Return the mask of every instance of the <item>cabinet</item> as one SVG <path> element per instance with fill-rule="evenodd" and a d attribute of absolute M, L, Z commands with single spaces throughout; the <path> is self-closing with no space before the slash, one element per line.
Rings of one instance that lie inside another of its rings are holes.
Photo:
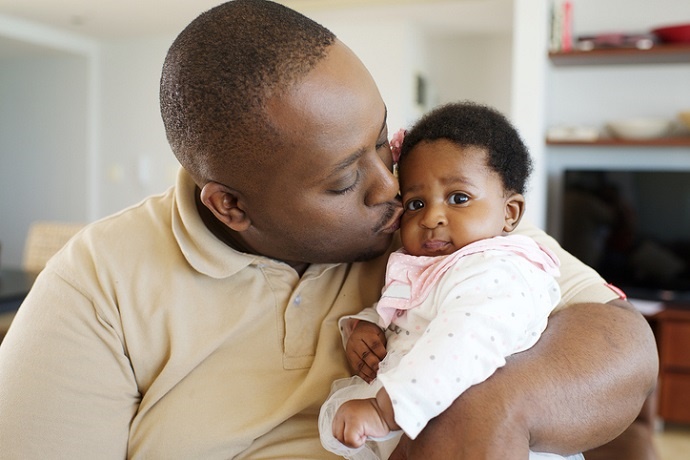
<path fill-rule="evenodd" d="M 661 419 L 667 422 L 680 423 L 690 423 L 690 304 L 681 306 L 671 306 L 648 318 L 654 330 L 659 351 L 659 382 L 657 391 L 658 395 L 658 414 Z"/>

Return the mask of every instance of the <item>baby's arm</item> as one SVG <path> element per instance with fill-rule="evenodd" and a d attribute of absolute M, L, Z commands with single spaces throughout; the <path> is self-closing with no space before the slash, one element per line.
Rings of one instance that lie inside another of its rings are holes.
<path fill-rule="evenodd" d="M 381 388 L 378 392 L 376 398 L 350 400 L 342 404 L 335 414 L 333 422 L 333 436 L 348 447 L 357 448 L 363 445 L 368 437 L 377 438 L 385 436 L 393 430 L 398 430 L 399 426 L 395 422 L 393 409 L 391 401 L 385 389 Z"/>
<path fill-rule="evenodd" d="M 346 344 L 346 356 L 353 373 L 370 383 L 376 376 L 379 364 L 386 354 L 386 338 L 383 330 L 377 324 L 362 320 L 357 323 L 349 337 Z"/>

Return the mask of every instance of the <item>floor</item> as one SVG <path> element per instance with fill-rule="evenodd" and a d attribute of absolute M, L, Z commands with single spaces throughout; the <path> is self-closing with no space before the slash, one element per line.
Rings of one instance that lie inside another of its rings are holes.
<path fill-rule="evenodd" d="M 690 460 L 690 425 L 671 425 L 667 424 L 664 428 L 656 432 L 655 439 L 656 447 L 659 454 L 659 460 Z"/>

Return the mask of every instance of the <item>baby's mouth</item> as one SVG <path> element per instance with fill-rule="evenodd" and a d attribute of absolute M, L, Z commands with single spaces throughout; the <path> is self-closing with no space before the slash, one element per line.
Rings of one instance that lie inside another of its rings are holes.
<path fill-rule="evenodd" d="M 447 241 L 439 240 L 427 240 L 422 245 L 423 249 L 429 251 L 433 252 L 437 252 L 445 249 L 451 244 Z"/>

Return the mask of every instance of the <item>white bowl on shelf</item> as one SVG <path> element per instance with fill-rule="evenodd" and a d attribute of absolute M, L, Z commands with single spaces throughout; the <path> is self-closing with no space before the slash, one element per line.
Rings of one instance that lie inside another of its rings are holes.
<path fill-rule="evenodd" d="M 673 126 L 672 120 L 663 118 L 633 118 L 629 119 L 616 120 L 608 122 L 606 126 L 608 130 L 614 137 L 629 140 L 638 140 L 653 139 L 663 137 L 669 134 Z"/>

